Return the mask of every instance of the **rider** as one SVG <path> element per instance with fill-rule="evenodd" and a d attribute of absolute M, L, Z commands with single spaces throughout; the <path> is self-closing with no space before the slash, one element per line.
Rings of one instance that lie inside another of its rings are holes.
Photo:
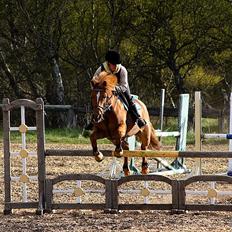
<path fill-rule="evenodd" d="M 146 124 L 146 120 L 142 119 L 137 109 L 135 104 L 132 99 L 130 92 L 128 81 L 128 73 L 126 69 L 121 63 L 120 55 L 117 51 L 113 50 L 109 50 L 106 54 L 105 57 L 105 61 L 96 71 L 93 77 L 93 80 L 97 76 L 103 71 L 113 74 L 117 76 L 118 80 L 117 92 L 122 96 L 122 98 L 128 106 L 129 111 L 135 119 L 138 126 L 140 128 L 144 127 Z M 85 128 L 88 129 L 92 129 L 93 125 L 92 121 L 90 124 Z"/>

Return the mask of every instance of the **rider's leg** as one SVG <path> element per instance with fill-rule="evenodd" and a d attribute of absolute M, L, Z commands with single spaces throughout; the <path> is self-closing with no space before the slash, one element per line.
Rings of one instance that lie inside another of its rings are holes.
<path fill-rule="evenodd" d="M 129 111 L 132 115 L 133 116 L 135 117 L 136 121 L 137 124 L 139 128 L 141 128 L 145 126 L 146 125 L 146 121 L 143 119 L 141 117 L 134 102 L 132 100 L 132 96 L 131 96 L 129 91 L 127 90 L 125 91 L 124 92 L 124 96 L 125 96 L 127 101 L 129 105 Z"/>

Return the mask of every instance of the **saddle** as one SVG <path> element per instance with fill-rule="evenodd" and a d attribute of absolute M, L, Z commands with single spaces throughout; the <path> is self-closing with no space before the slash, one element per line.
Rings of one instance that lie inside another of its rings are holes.
<path fill-rule="evenodd" d="M 126 99 L 123 95 L 123 93 L 119 94 L 121 95 L 118 95 L 119 100 L 120 100 L 124 107 L 127 112 L 129 112 L 129 105 Z M 139 110 L 141 109 L 141 106 L 134 100 L 139 98 L 137 97 L 139 96 L 131 94 L 132 98 L 132 101 L 135 105 L 138 111 Z"/>

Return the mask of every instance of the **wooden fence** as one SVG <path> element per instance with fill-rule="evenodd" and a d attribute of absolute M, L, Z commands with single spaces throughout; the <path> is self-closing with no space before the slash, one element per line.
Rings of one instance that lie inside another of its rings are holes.
<path fill-rule="evenodd" d="M 45 119 L 47 127 L 54 126 L 51 122 L 55 122 L 54 118 L 55 114 L 59 119 L 59 123 L 55 123 L 55 124 L 62 126 L 60 127 L 75 128 L 78 126 L 83 127 L 89 119 L 91 112 L 91 107 L 87 105 L 86 106 L 64 105 L 44 105 L 45 113 Z M 202 114 L 202 118 L 211 118 L 218 119 L 218 124 L 219 132 L 223 131 L 225 118 L 228 112 L 220 110 L 213 109 L 207 108 L 209 109 L 203 109 Z M 178 118 L 178 109 L 170 108 L 168 107 L 164 107 L 164 117 Z M 148 107 L 148 111 L 151 117 L 160 117 L 160 108 L 156 107 Z M 194 113 L 194 109 L 190 107 L 189 112 L 189 124 L 193 124 Z M 2 104 L 0 104 L 0 107 L 2 107 Z"/>

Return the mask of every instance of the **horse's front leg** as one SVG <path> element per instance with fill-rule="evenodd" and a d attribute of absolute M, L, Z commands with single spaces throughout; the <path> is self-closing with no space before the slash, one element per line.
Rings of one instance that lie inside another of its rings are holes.
<path fill-rule="evenodd" d="M 119 158 L 123 156 L 123 151 L 122 144 L 121 140 L 117 141 L 116 142 L 116 146 L 115 150 L 114 155 Z"/>
<path fill-rule="evenodd" d="M 95 159 L 97 162 L 101 162 L 102 161 L 104 157 L 102 153 L 102 152 L 99 151 L 97 145 L 97 139 L 103 138 L 105 137 L 104 134 L 95 130 L 94 130 L 90 136 L 90 139 L 93 151 L 93 156 L 94 154 Z"/>

